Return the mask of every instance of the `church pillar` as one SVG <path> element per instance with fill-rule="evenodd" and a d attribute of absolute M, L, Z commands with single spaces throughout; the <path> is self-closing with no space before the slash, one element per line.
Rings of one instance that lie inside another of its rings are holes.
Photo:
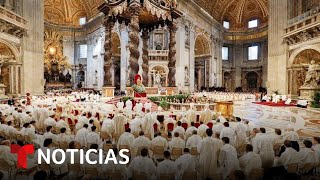
<path fill-rule="evenodd" d="M 22 84 L 22 94 L 28 93 L 35 94 L 44 94 L 44 53 L 43 49 L 44 45 L 44 0 L 24 0 L 22 4 L 23 8 L 22 9 L 22 17 L 28 20 L 28 30 L 26 34 L 22 39 L 22 55 L 23 63 L 21 80 Z"/>
<path fill-rule="evenodd" d="M 143 30 L 142 35 L 143 44 L 142 53 L 143 64 L 142 65 L 143 72 L 142 74 L 143 80 L 143 84 L 146 86 L 148 86 L 149 82 L 148 80 L 149 76 L 148 75 L 149 70 L 149 66 L 148 62 L 149 64 L 148 49 L 148 44 L 149 34 L 148 30 Z"/>
<path fill-rule="evenodd" d="M 287 1 L 271 0 L 269 2 L 270 11 L 269 15 L 268 36 L 268 45 L 273 48 L 268 48 L 268 79 L 267 88 L 269 93 L 278 90 L 280 94 L 287 94 L 288 90 L 287 83 L 287 58 L 288 60 L 287 51 L 287 45 L 283 41 L 284 30 L 287 25 L 288 19 L 287 7 L 288 3 Z"/>
<path fill-rule="evenodd" d="M 133 85 L 134 83 L 134 77 L 139 71 L 139 65 L 138 61 L 140 56 L 140 53 L 138 48 L 140 43 L 140 39 L 139 30 L 140 30 L 139 23 L 139 12 L 141 7 L 140 3 L 136 3 L 134 0 L 134 3 L 130 5 L 131 19 L 131 21 L 129 25 L 130 31 L 129 35 L 130 43 L 129 42 L 130 58 L 129 62 L 130 68 L 130 72 L 129 77 L 130 81 L 130 85 Z"/>
<path fill-rule="evenodd" d="M 194 92 L 195 90 L 195 25 L 192 25 L 190 28 L 190 55 L 189 72 L 189 81 L 190 85 L 189 86 L 189 90 L 190 92 Z"/>
<path fill-rule="evenodd" d="M 127 26 L 126 27 L 125 23 L 121 23 L 123 24 L 120 24 L 120 33 L 121 53 L 120 68 L 121 73 L 120 78 L 121 78 L 120 87 L 121 91 L 125 91 L 128 78 L 127 76 L 128 66 L 128 60 L 127 55 L 128 57 L 128 44 L 129 38 Z"/>
<path fill-rule="evenodd" d="M 222 83 L 222 76 L 223 78 L 222 71 L 222 51 L 221 53 L 222 49 L 223 43 L 220 39 L 217 39 L 216 46 L 216 53 L 217 61 L 216 59 L 217 63 L 216 62 L 217 66 L 217 72 L 216 74 L 217 82 L 216 86 L 218 87 L 222 87 L 223 86 Z"/>
<path fill-rule="evenodd" d="M 112 17 L 106 17 L 104 21 L 105 31 L 105 42 L 104 47 L 105 51 L 104 56 L 104 87 L 111 87 L 112 85 L 112 75 L 111 68 L 113 63 L 112 60 L 112 29 L 114 25 L 115 24 L 111 18 Z"/>
<path fill-rule="evenodd" d="M 176 46 L 176 35 L 177 27 L 175 23 L 174 22 L 169 25 L 170 40 L 169 43 L 169 54 L 168 56 L 169 62 L 168 66 L 169 70 L 169 76 L 168 74 L 169 82 L 169 86 L 171 87 L 175 87 L 176 85 Z M 181 60 L 181 55 L 180 58 Z M 181 44 L 180 45 L 181 47 Z"/>

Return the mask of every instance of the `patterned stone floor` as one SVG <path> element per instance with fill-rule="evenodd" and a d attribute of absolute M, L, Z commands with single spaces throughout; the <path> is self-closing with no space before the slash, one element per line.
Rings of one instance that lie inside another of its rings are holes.
<path fill-rule="evenodd" d="M 279 128 L 285 130 L 288 125 L 292 125 L 298 133 L 302 138 L 310 138 L 314 136 L 320 136 L 320 111 L 313 109 L 306 109 L 295 107 L 273 107 L 261 105 L 254 104 L 250 102 L 244 102 L 242 103 L 236 103 L 234 107 L 234 115 L 253 122 L 253 123 L 259 127 L 263 127 L 267 128 L 267 131 L 272 132 L 274 128 Z"/>

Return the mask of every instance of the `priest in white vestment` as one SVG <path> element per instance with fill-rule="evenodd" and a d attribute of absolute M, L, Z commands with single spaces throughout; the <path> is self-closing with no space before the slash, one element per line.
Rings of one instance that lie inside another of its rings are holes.
<path fill-rule="evenodd" d="M 284 166 L 287 170 L 288 165 L 291 164 L 299 163 L 299 155 L 297 151 L 291 147 L 291 142 L 287 140 L 284 143 L 286 149 L 285 150 L 278 159 L 275 160 L 275 166 Z"/>
<path fill-rule="evenodd" d="M 185 172 L 195 172 L 197 167 L 198 167 L 198 162 L 196 158 L 190 154 L 190 150 L 186 148 L 184 150 L 184 154 L 177 159 L 175 161 L 177 172 L 176 180 L 181 180 Z"/>
<path fill-rule="evenodd" d="M 75 141 L 80 143 L 82 147 L 87 145 L 87 140 L 86 142 L 87 136 L 87 135 L 89 132 L 90 131 L 86 128 L 88 128 L 88 124 L 86 124 L 82 126 L 84 127 L 78 130 L 76 135 L 75 137 Z"/>
<path fill-rule="evenodd" d="M 114 130 L 115 134 L 119 135 L 119 136 L 125 132 L 125 124 L 129 123 L 128 122 L 127 118 L 121 114 L 119 113 L 118 113 L 114 116 L 113 120 L 114 124 Z"/>
<path fill-rule="evenodd" d="M 298 152 L 299 160 L 299 168 L 304 168 L 302 167 L 306 164 L 318 164 L 319 162 L 319 158 L 317 152 L 312 149 L 312 142 L 309 140 L 304 140 L 304 142 L 305 148 L 303 148 Z"/>
<path fill-rule="evenodd" d="M 234 126 L 233 129 L 235 133 L 235 147 L 237 148 L 242 146 L 245 145 L 247 136 L 246 133 L 246 127 L 244 123 L 242 121 L 241 123 L 241 118 L 237 117 L 236 118 L 237 122 Z"/>
<path fill-rule="evenodd" d="M 157 179 L 161 179 L 161 175 L 169 175 L 176 176 L 176 174 L 177 170 L 176 165 L 174 161 L 170 160 L 170 156 L 171 156 L 169 151 L 164 151 L 164 157 L 165 159 L 159 163 L 156 169 L 156 173 Z"/>
<path fill-rule="evenodd" d="M 43 123 L 45 127 L 46 127 L 50 126 L 55 127 L 56 123 L 55 118 L 54 120 L 55 114 L 56 113 L 52 113 L 51 112 L 50 117 L 46 118 Z"/>
<path fill-rule="evenodd" d="M 183 138 L 184 138 L 185 130 L 181 125 L 182 125 L 181 121 L 179 121 L 178 120 L 177 125 L 172 132 L 173 134 L 177 132 L 178 134 L 179 132 L 180 137 Z"/>
<path fill-rule="evenodd" d="M 129 126 L 131 130 L 132 134 L 138 135 L 141 130 L 141 125 L 142 121 L 140 117 L 138 116 L 137 116 L 132 120 L 130 121 Z"/>
<path fill-rule="evenodd" d="M 118 111 L 122 111 L 124 108 L 124 102 L 122 100 L 121 98 L 119 102 L 117 102 L 117 107 Z"/>
<path fill-rule="evenodd" d="M 260 157 L 257 153 L 253 152 L 253 148 L 252 145 L 248 144 L 246 146 L 246 154 L 239 158 L 239 161 L 241 169 L 247 177 L 248 177 L 253 169 L 258 169 L 262 167 L 262 162 Z"/>
<path fill-rule="evenodd" d="M 235 131 L 230 127 L 228 126 L 230 126 L 228 122 L 225 122 L 224 124 L 224 128 L 221 130 L 220 135 L 220 139 L 222 139 L 224 137 L 228 137 L 231 145 L 234 145 L 235 141 L 234 142 L 235 138 Z"/>
<path fill-rule="evenodd" d="M 190 136 L 186 142 L 186 148 L 190 149 L 191 150 L 193 148 L 197 148 L 198 144 L 202 141 L 202 139 L 197 133 L 197 131 L 193 131 L 193 135 L 191 137 Z"/>
<path fill-rule="evenodd" d="M 165 150 L 169 149 L 168 148 L 168 142 L 165 138 L 161 136 L 161 132 L 157 132 L 151 142 L 151 150 L 155 149 L 153 148 L 157 146 L 162 146 L 164 149 Z"/>
<path fill-rule="evenodd" d="M 101 129 L 101 132 L 107 132 L 110 137 L 112 137 L 112 135 L 114 131 L 114 124 L 113 120 L 109 119 L 110 118 L 105 118 L 103 121 Z"/>
<path fill-rule="evenodd" d="M 200 122 L 200 126 L 198 128 L 198 135 L 202 137 L 204 137 L 205 133 L 206 135 L 206 130 L 210 128 L 205 124 L 202 123 L 204 122 Z"/>
<path fill-rule="evenodd" d="M 148 151 L 151 147 L 151 142 L 148 138 L 144 136 L 144 132 L 142 130 L 139 134 L 139 136 L 133 141 L 132 148 L 133 149 L 132 153 L 135 153 L 132 155 L 138 154 L 136 153 L 140 153 L 136 151 L 140 150 L 138 149 L 141 148 L 139 149 L 143 148 L 143 147 L 148 149 Z"/>
<path fill-rule="evenodd" d="M 125 145 L 129 147 L 129 150 L 132 149 L 133 141 L 134 143 L 135 137 L 134 138 L 133 134 L 131 134 L 131 129 L 129 128 L 125 130 L 126 132 L 122 134 L 119 138 L 117 145 L 117 148 L 120 149 L 119 146 L 121 145 Z"/>
<path fill-rule="evenodd" d="M 186 114 L 186 118 L 191 122 L 196 122 L 197 119 L 196 112 L 194 109 L 194 104 L 192 103 L 190 103 L 190 107 Z"/>
<path fill-rule="evenodd" d="M 198 132 L 198 130 L 195 126 L 194 122 L 189 123 L 191 124 L 190 127 L 188 127 L 185 133 L 185 138 L 186 140 L 193 134 L 193 130 L 194 131 Z"/>
<path fill-rule="evenodd" d="M 148 149 L 144 149 L 146 148 L 142 149 L 140 153 L 141 155 L 134 158 L 130 164 L 128 168 L 128 177 L 131 178 L 132 178 L 135 172 L 138 173 L 144 173 L 147 175 L 148 179 L 149 180 L 155 180 L 156 178 L 156 167 L 152 159 L 148 158 Z"/>
<path fill-rule="evenodd" d="M 91 132 L 88 133 L 86 138 L 87 146 L 89 149 L 89 145 L 94 144 L 100 145 L 102 143 L 101 139 L 99 135 L 96 131 L 96 126 L 92 126 L 91 128 Z"/>
<path fill-rule="evenodd" d="M 218 168 L 218 164 L 217 166 L 218 160 L 218 156 L 221 146 L 222 148 L 222 142 L 217 139 L 212 137 L 213 133 L 212 129 L 207 129 L 206 131 L 207 137 L 206 137 L 198 144 L 197 149 L 198 153 L 200 154 L 199 161 L 199 175 L 198 173 L 199 178 L 197 179 L 206 179 L 206 177 L 212 176 L 216 174 L 217 174 Z"/>
<path fill-rule="evenodd" d="M 142 130 L 143 130 L 145 134 L 150 134 L 152 140 L 154 136 L 154 124 L 158 124 L 156 125 L 160 126 L 160 123 L 152 113 L 147 110 L 145 116 L 142 121 L 141 124 L 142 122 Z"/>
<path fill-rule="evenodd" d="M 264 168 L 268 168 L 272 167 L 274 159 L 274 153 L 272 139 L 270 136 L 265 133 L 265 128 L 260 128 L 261 133 L 257 133 L 253 139 L 252 140 L 253 151 L 258 154 L 260 155 L 262 162 L 262 167 Z"/>
<path fill-rule="evenodd" d="M 179 148 L 181 149 L 181 153 L 185 147 L 185 141 L 182 139 L 181 138 L 179 134 L 179 133 L 176 132 L 174 135 L 174 136 L 170 142 L 169 143 L 169 148 L 171 152 L 173 148 Z"/>
<path fill-rule="evenodd" d="M 72 140 L 71 136 L 67 134 L 67 129 L 64 127 L 60 129 L 60 134 L 57 135 L 58 142 L 67 142 L 69 144 Z"/>
<path fill-rule="evenodd" d="M 236 170 L 240 170 L 239 159 L 238 161 L 237 153 L 236 149 L 230 144 L 229 139 L 228 137 L 223 137 L 222 140 L 224 144 L 221 148 L 220 151 L 219 155 L 219 159 L 218 161 L 220 165 L 220 171 L 224 178 L 225 179 L 229 176 L 232 171 Z"/>

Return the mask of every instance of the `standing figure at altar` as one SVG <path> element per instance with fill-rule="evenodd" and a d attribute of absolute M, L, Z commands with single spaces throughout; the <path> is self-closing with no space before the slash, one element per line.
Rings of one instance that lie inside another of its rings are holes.
<path fill-rule="evenodd" d="M 159 88 L 161 88 L 161 75 L 159 71 L 155 74 L 155 86 Z"/>
<path fill-rule="evenodd" d="M 122 111 L 124 107 L 124 103 L 121 98 L 120 100 L 117 104 L 118 111 Z"/>
<path fill-rule="evenodd" d="M 142 83 L 142 79 L 140 75 L 138 74 L 134 76 L 136 77 L 135 78 L 134 83 L 135 83 L 132 87 L 134 91 L 135 95 L 135 97 L 142 97 L 145 92 L 145 88 L 143 84 Z"/>

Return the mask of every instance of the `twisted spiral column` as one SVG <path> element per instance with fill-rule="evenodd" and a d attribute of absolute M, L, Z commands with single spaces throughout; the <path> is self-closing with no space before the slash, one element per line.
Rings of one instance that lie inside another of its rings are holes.
<path fill-rule="evenodd" d="M 138 59 L 139 61 L 140 53 L 138 48 L 139 46 L 139 9 L 136 9 L 132 8 L 132 12 L 131 21 L 129 25 L 130 30 L 129 37 L 130 40 L 129 45 L 130 57 L 129 62 L 130 72 L 129 77 L 130 81 L 130 85 L 133 85 L 134 83 L 134 77 L 137 73 L 138 75 L 139 68 Z"/>
<path fill-rule="evenodd" d="M 170 40 L 169 43 L 169 51 L 168 58 L 169 62 L 168 64 L 169 72 L 168 76 L 169 82 L 169 86 L 171 87 L 175 87 L 176 85 L 175 75 L 176 73 L 176 47 L 175 49 L 176 41 L 175 39 L 176 35 L 177 27 L 175 23 L 173 23 L 169 25 Z"/>
<path fill-rule="evenodd" d="M 114 25 L 114 22 L 108 17 L 106 17 L 104 21 L 105 31 L 105 38 L 104 51 L 105 49 L 104 58 L 104 85 L 105 87 L 112 86 L 112 75 L 111 71 L 112 63 L 112 53 L 111 49 L 112 45 L 112 39 L 111 37 L 112 33 L 112 29 Z"/>
<path fill-rule="evenodd" d="M 143 48 L 142 50 L 143 54 L 142 56 L 143 62 L 142 66 L 143 72 L 142 76 L 143 78 L 143 84 L 146 86 L 148 86 L 148 81 L 149 83 L 148 78 L 149 78 L 148 74 L 149 68 L 148 61 L 149 63 L 148 54 L 148 44 L 149 34 L 147 30 L 144 30 L 142 33 L 143 44 Z"/>

